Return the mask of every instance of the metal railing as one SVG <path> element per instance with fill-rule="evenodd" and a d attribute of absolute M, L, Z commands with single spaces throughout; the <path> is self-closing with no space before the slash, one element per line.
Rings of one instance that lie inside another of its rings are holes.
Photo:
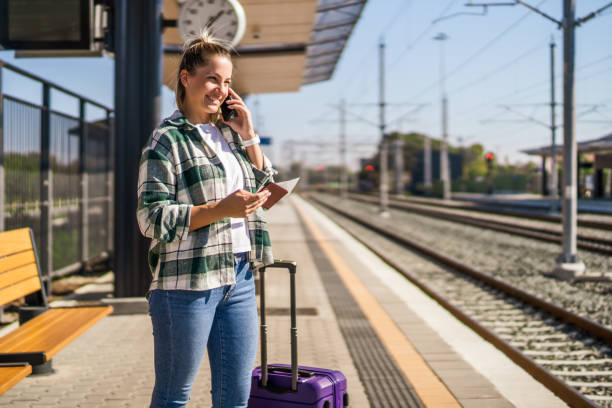
<path fill-rule="evenodd" d="M 51 293 L 51 279 L 76 272 L 95 261 L 108 259 L 113 247 L 113 196 L 113 111 L 108 107 L 0 60 L 0 231 L 29 227 L 33 229 L 42 272 L 47 291 Z M 33 80 L 42 88 L 41 105 L 4 93 L 3 74 L 8 71 L 21 77 Z M 74 99 L 78 104 L 78 116 L 72 116 L 52 109 L 51 99 L 55 94 Z M 102 113 L 102 119 L 88 122 L 86 112 L 90 107 Z"/>

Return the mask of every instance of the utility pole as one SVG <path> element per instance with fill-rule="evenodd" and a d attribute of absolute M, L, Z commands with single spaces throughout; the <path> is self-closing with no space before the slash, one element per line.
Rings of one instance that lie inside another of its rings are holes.
<path fill-rule="evenodd" d="M 340 104 L 340 154 L 341 158 L 340 175 L 340 186 L 341 198 L 346 199 L 347 195 L 348 184 L 347 179 L 347 170 L 346 139 L 346 123 L 345 110 L 346 108 L 344 99 L 341 99 Z"/>
<path fill-rule="evenodd" d="M 388 152 L 387 143 L 385 139 L 385 129 L 386 125 L 385 120 L 385 108 L 384 65 L 384 50 L 385 46 L 384 41 L 382 37 L 379 46 L 380 69 L 379 74 L 379 85 L 380 127 L 381 138 L 380 155 L 380 184 L 379 188 L 380 192 L 380 216 L 387 217 L 389 216 L 388 207 L 388 157 Z"/>
<path fill-rule="evenodd" d="M 424 157 L 423 161 L 424 165 L 424 186 L 427 192 L 430 192 L 432 187 L 431 162 L 431 141 L 428 135 L 424 135 Z"/>
<path fill-rule="evenodd" d="M 440 33 L 433 39 L 441 42 L 440 51 L 440 73 L 442 116 L 442 135 L 440 157 L 440 179 L 442 183 L 443 193 L 443 200 L 450 200 L 450 183 L 448 159 L 448 148 L 447 144 L 448 140 L 448 126 L 447 109 L 448 103 L 445 86 L 444 75 L 444 43 L 449 37 L 444 33 Z"/>
<path fill-rule="evenodd" d="M 394 183 L 394 190 L 395 194 L 402 195 L 404 187 L 403 182 L 404 163 L 403 156 L 403 149 L 404 141 L 400 132 L 398 138 L 394 142 L 394 174 L 395 178 Z"/>
<path fill-rule="evenodd" d="M 303 190 L 307 190 L 309 186 L 308 176 L 307 159 L 307 152 L 303 150 L 302 154 L 300 168 L 300 185 L 302 186 Z"/>
<path fill-rule="evenodd" d="M 557 164 L 556 141 L 556 119 L 555 82 L 554 57 L 555 44 L 553 35 L 551 36 L 550 51 L 550 66 L 551 88 L 551 136 L 552 140 L 551 145 L 551 165 L 550 188 L 549 188 L 551 200 L 551 210 L 555 212 L 557 211 L 557 184 L 558 186 L 557 177 Z"/>

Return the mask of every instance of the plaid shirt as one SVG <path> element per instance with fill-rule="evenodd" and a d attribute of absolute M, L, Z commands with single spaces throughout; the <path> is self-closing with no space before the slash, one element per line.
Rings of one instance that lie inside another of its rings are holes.
<path fill-rule="evenodd" d="M 159 127 L 155 129 L 142 151 L 139 170 L 137 219 L 141 234 L 152 239 L 147 260 L 154 277 L 149 290 L 158 289 L 206 290 L 235 283 L 234 259 L 232 244 L 230 218 L 224 218 L 202 228 L 189 232 L 192 206 L 220 201 L 228 195 L 225 170 L 219 158 L 203 139 L 197 129 L 177 109 L 172 116 L 163 120 Z M 220 125 L 221 132 L 238 161 L 243 173 L 246 191 L 254 192 L 272 178 L 273 170 L 267 157 L 263 171 L 253 166 L 248 158 L 240 136 L 227 125 Z M 246 218 L 252 248 L 247 257 L 255 266 L 274 262 L 262 207 Z"/>

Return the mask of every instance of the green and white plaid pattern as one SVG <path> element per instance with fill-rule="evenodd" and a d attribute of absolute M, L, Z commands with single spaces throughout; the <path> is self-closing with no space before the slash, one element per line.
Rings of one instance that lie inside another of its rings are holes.
<path fill-rule="evenodd" d="M 192 206 L 216 202 L 227 196 L 225 170 L 219 158 L 203 139 L 197 129 L 178 110 L 171 116 L 163 120 L 160 126 L 155 129 L 142 151 L 139 170 L 137 219 L 140 230 L 144 236 L 152 239 L 147 260 L 154 277 L 149 290 L 159 289 L 205 290 L 235 283 L 234 258 L 232 247 L 230 218 L 225 218 L 202 228 L 189 232 Z M 273 170 L 269 161 L 266 157 L 264 171 L 255 168 L 250 162 L 239 135 L 226 125 L 221 125 L 221 131 L 242 168 L 246 191 L 256 192 L 259 187 L 272 179 Z M 273 263 L 273 257 L 263 209 L 259 209 L 248 217 L 247 222 L 251 243 L 249 259 L 255 266 Z"/>

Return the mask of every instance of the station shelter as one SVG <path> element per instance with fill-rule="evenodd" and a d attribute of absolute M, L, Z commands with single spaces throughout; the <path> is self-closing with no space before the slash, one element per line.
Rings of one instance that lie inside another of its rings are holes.
<path fill-rule="evenodd" d="M 578 165 L 578 195 L 582 198 L 612 198 L 612 132 L 602 137 L 577 143 Z M 542 147 L 524 150 L 521 152 L 535 156 L 540 156 L 542 160 L 542 190 L 544 195 L 549 195 L 548 180 L 550 175 L 552 164 L 551 155 L 552 145 Z M 555 150 L 557 157 L 558 191 L 562 191 L 562 177 L 561 173 L 563 157 L 563 145 L 556 145 Z"/>

